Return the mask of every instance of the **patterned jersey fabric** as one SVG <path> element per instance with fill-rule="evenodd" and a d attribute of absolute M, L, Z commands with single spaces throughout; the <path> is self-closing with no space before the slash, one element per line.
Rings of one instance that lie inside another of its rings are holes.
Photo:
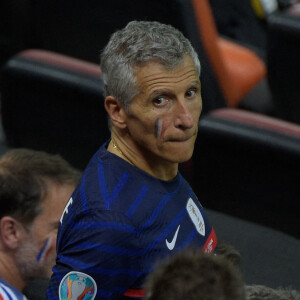
<path fill-rule="evenodd" d="M 173 181 L 162 181 L 146 173 L 106 150 L 104 144 L 94 156 L 87 167 L 80 182 L 68 203 L 61 218 L 61 223 L 58 234 L 57 246 L 58 254 L 57 261 L 47 294 L 48 299 L 135 299 L 142 298 L 143 294 L 142 285 L 146 276 L 158 262 L 169 256 L 173 255 L 185 247 L 199 247 L 208 252 L 213 252 L 217 243 L 214 230 L 206 217 L 202 207 L 189 185 L 179 173 Z"/>

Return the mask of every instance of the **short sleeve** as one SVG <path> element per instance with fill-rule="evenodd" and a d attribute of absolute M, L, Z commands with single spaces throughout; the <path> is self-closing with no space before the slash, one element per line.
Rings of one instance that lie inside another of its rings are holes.
<path fill-rule="evenodd" d="M 100 210 L 98 211 L 88 211 L 77 216 L 70 222 L 62 225 L 59 230 L 59 236 L 57 248 L 57 259 L 47 292 L 47 299 L 70 299 L 70 295 L 78 295 L 79 299 L 118 299 L 134 283 L 141 273 L 140 260 L 142 253 L 137 236 L 135 228 L 127 217 L 120 213 L 112 211 Z"/>

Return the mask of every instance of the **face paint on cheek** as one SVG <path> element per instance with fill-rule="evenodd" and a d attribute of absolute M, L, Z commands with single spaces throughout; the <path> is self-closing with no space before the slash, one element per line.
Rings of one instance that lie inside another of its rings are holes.
<path fill-rule="evenodd" d="M 43 246 L 39 252 L 37 256 L 37 259 L 38 263 L 41 263 L 46 260 L 49 255 L 55 246 L 55 239 L 52 237 L 50 237 L 46 239 Z"/>
<path fill-rule="evenodd" d="M 160 137 L 162 130 L 162 120 L 159 118 L 157 118 L 155 122 L 155 130 L 154 134 L 155 132 L 155 137 L 158 138 Z"/>

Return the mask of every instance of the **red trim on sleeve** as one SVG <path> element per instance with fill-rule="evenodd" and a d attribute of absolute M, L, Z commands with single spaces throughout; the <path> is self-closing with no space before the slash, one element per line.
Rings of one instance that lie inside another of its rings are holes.
<path fill-rule="evenodd" d="M 128 289 L 124 294 L 124 296 L 135 298 L 141 298 L 145 297 L 145 293 L 146 295 L 145 289 Z"/>
<path fill-rule="evenodd" d="M 202 249 L 204 253 L 213 253 L 217 245 L 217 238 L 213 227 L 211 231 L 211 232 L 204 245 Z"/>

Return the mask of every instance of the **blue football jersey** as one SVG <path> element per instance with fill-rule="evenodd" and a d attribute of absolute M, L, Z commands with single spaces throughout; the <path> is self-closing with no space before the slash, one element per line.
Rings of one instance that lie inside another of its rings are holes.
<path fill-rule="evenodd" d="M 142 285 L 147 275 L 154 267 L 158 263 L 188 246 L 200 248 L 207 252 L 213 252 L 217 244 L 215 233 L 204 212 L 203 208 L 189 185 L 179 173 L 173 181 L 160 180 L 146 173 L 106 150 L 106 145 L 103 145 L 94 156 L 84 172 L 80 182 L 76 188 L 63 213 L 57 239 L 57 260 L 47 293 L 47 299 L 77 299 L 81 300 L 98 299 L 137 299 L 143 297 Z"/>

